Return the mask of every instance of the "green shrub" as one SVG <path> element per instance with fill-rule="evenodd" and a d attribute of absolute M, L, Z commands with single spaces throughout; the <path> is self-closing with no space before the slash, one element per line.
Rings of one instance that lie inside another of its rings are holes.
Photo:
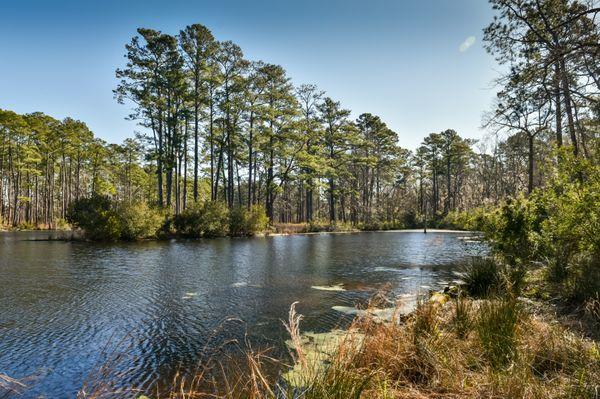
<path fill-rule="evenodd" d="M 600 291 L 600 165 L 592 163 L 588 160 L 563 157 L 562 173 L 556 174 L 544 194 L 551 205 L 548 219 L 543 223 L 540 237 L 541 245 L 545 251 L 543 255 L 551 260 L 552 267 L 548 272 L 548 276 L 558 289 L 559 293 L 571 301 L 582 303 L 597 296 Z"/>
<path fill-rule="evenodd" d="M 202 220 L 203 226 L 203 237 L 219 237 L 226 236 L 228 232 L 229 222 L 229 211 L 226 205 L 221 202 L 207 201 L 203 207 L 203 216 Z"/>
<path fill-rule="evenodd" d="M 229 234 L 236 237 L 245 236 L 252 236 L 258 233 L 263 232 L 268 228 L 269 220 L 263 207 L 259 205 L 255 205 L 250 211 L 243 207 L 237 207 L 232 209 L 229 214 Z"/>
<path fill-rule="evenodd" d="M 567 299 L 579 303 L 584 303 L 599 297 L 600 295 L 600 253 L 596 254 L 587 254 L 582 254 L 571 261 L 568 270 L 568 276 L 565 281 L 562 293 Z"/>
<path fill-rule="evenodd" d="M 229 213 L 229 234 L 234 237 L 240 237 L 251 236 L 265 231 L 269 225 L 269 219 L 263 207 L 259 205 L 255 205 L 250 211 L 245 208 L 240 206 L 232 209 Z"/>
<path fill-rule="evenodd" d="M 507 366 L 514 359 L 517 352 L 517 327 L 522 315 L 521 305 L 512 297 L 504 300 L 488 301 L 483 302 L 480 307 L 476 327 L 477 333 L 487 359 L 494 368 L 499 368 Z"/>
<path fill-rule="evenodd" d="M 229 234 L 236 237 L 243 236 L 247 235 L 247 224 L 249 211 L 245 207 L 239 206 L 232 209 L 229 213 Z"/>
<path fill-rule="evenodd" d="M 260 205 L 254 205 L 250 211 L 248 216 L 247 223 L 247 231 L 248 235 L 252 235 L 263 232 L 267 230 L 269 226 L 269 219 L 267 215 L 264 207 Z"/>
<path fill-rule="evenodd" d="M 229 211 L 226 205 L 220 202 L 212 201 L 207 201 L 202 204 L 196 204 L 188 208 L 180 214 L 175 216 L 173 220 L 174 227 L 177 233 L 183 236 L 192 238 L 209 237 L 219 237 L 227 235 L 229 228 Z"/>
<path fill-rule="evenodd" d="M 497 209 L 489 214 L 484 225 L 484 231 L 494 251 L 505 259 L 511 265 L 527 263 L 534 259 L 537 253 L 537 243 L 536 236 L 542 222 L 546 217 L 546 212 L 543 201 L 539 201 L 532 196 L 528 199 L 522 196 L 515 198 L 509 198 Z"/>
<path fill-rule="evenodd" d="M 473 231 L 482 231 L 486 230 L 486 226 L 489 224 L 491 215 L 493 210 L 489 207 L 481 206 L 465 211 L 454 211 L 448 212 L 439 223 L 439 227 L 458 230 Z"/>
<path fill-rule="evenodd" d="M 172 221 L 175 231 L 182 236 L 192 238 L 198 238 L 202 237 L 203 231 L 203 204 L 197 203 L 187 208 L 179 214 L 174 216 Z"/>
<path fill-rule="evenodd" d="M 67 215 L 67 220 L 72 224 L 84 230 L 85 236 L 90 240 L 113 241 L 119 239 L 121 232 L 121 224 L 113 202 L 108 197 L 96 195 L 89 198 L 82 198 L 73 202 L 70 206 Z"/>
<path fill-rule="evenodd" d="M 118 214 L 121 226 L 121 238 L 125 240 L 133 240 L 156 237 L 157 233 L 164 223 L 164 215 L 158 210 L 150 207 L 144 202 L 138 203 L 122 203 L 118 208 Z"/>

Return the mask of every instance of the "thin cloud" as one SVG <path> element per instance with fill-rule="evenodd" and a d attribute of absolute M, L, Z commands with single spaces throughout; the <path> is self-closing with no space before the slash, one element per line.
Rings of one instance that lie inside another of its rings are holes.
<path fill-rule="evenodd" d="M 461 52 L 465 52 L 471 47 L 472 47 L 476 40 L 475 36 L 469 36 L 463 41 L 459 47 L 459 51 Z"/>

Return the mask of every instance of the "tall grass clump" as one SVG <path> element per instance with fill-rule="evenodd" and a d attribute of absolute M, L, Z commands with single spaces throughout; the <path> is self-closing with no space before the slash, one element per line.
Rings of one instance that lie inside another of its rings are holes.
<path fill-rule="evenodd" d="M 507 366 L 514 360 L 517 353 L 518 335 L 518 328 L 522 315 L 522 309 L 520 304 L 513 298 L 501 300 L 493 300 L 484 302 L 480 305 L 476 328 L 484 353 L 494 368 L 499 368 Z"/>
<path fill-rule="evenodd" d="M 485 297 L 500 291 L 502 287 L 502 271 L 496 260 L 490 257 L 473 257 L 463 266 L 462 277 L 465 290 L 471 295 L 475 297 Z"/>
<path fill-rule="evenodd" d="M 458 338 L 464 339 L 472 330 L 474 326 L 474 321 L 472 317 L 472 305 L 470 301 L 460 294 L 454 301 L 453 312 L 452 319 L 451 320 L 452 326 Z"/>
<path fill-rule="evenodd" d="M 586 303 L 600 297 L 600 252 L 592 254 L 583 254 L 575 258 L 570 264 L 568 276 L 564 279 L 563 286 L 563 295 L 569 299 L 577 303 Z"/>

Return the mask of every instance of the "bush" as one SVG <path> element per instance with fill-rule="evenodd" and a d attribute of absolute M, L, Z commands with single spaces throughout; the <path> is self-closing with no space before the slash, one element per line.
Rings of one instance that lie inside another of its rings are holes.
<path fill-rule="evenodd" d="M 563 296 L 572 301 L 579 303 L 585 303 L 596 298 L 600 297 L 600 253 L 596 254 L 583 254 L 571 261 L 568 270 L 568 276 L 564 282 Z"/>
<path fill-rule="evenodd" d="M 257 233 L 263 232 L 267 230 L 269 226 L 269 219 L 263 206 L 259 205 L 254 205 L 250 211 L 248 216 L 247 223 L 247 231 L 248 235 L 253 235 Z"/>
<path fill-rule="evenodd" d="M 219 237 L 226 236 L 228 232 L 229 218 L 229 211 L 226 205 L 220 202 L 209 201 L 204 203 L 202 221 L 203 227 L 203 237 Z"/>
<path fill-rule="evenodd" d="M 247 233 L 247 224 L 249 211 L 245 207 L 239 206 L 232 209 L 229 213 L 229 235 L 237 237 L 249 235 Z"/>
<path fill-rule="evenodd" d="M 74 225 L 84 230 L 85 237 L 91 240 L 104 241 L 112 241 L 120 239 L 127 240 L 132 240 L 155 237 L 164 222 L 163 214 L 159 211 L 150 207 L 145 202 L 133 203 L 118 203 L 105 196 L 93 196 L 89 198 L 83 198 L 73 202 L 70 207 L 67 216 L 67 220 Z"/>
<path fill-rule="evenodd" d="M 179 214 L 174 216 L 172 221 L 175 231 L 182 236 L 192 238 L 198 238 L 202 237 L 203 231 L 203 205 L 197 203 L 187 208 Z"/>
<path fill-rule="evenodd" d="M 156 237 L 157 233 L 164 223 L 164 216 L 159 210 L 149 207 L 147 203 L 142 202 L 140 203 L 122 203 L 118 208 L 118 214 L 121 226 L 121 231 L 120 235 L 123 240 L 133 240 Z"/>
<path fill-rule="evenodd" d="M 229 228 L 229 211 L 226 205 L 220 202 L 210 201 L 204 203 L 194 205 L 188 208 L 180 214 L 174 217 L 173 223 L 177 233 L 183 236 L 191 238 L 210 237 L 219 237 L 227 235 Z"/>
<path fill-rule="evenodd" d="M 527 263 L 536 258 L 538 242 L 536 238 L 542 222 L 546 217 L 546 212 L 543 201 L 539 201 L 533 196 L 528 199 L 522 196 L 515 198 L 509 198 L 497 209 L 489 214 L 484 225 L 484 231 L 495 252 L 503 257 L 511 265 Z"/>
<path fill-rule="evenodd" d="M 245 236 L 252 236 L 266 230 L 268 226 L 269 220 L 263 207 L 259 205 L 255 205 L 249 212 L 246 208 L 240 206 L 231 210 L 229 216 L 229 234 L 236 237 Z"/>
<path fill-rule="evenodd" d="M 89 198 L 82 198 L 73 202 L 70 206 L 67 215 L 67 220 L 72 224 L 84 230 L 85 235 L 89 240 L 112 241 L 119 239 L 121 234 L 121 223 L 113 203 L 109 197 L 96 195 Z"/>
<path fill-rule="evenodd" d="M 484 231 L 489 220 L 491 209 L 488 207 L 479 207 L 464 211 L 450 211 L 441 221 L 439 227 L 458 230 L 473 231 Z"/>

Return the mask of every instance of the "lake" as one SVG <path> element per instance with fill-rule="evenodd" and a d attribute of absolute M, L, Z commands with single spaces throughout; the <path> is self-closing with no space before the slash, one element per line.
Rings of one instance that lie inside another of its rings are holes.
<path fill-rule="evenodd" d="M 0 233 L 0 372 L 25 381 L 28 387 L 21 397 L 71 398 L 102 364 L 121 351 L 128 354 L 114 365 L 117 387 L 148 387 L 159 381 L 168 381 L 177 369 L 188 369 L 221 347 L 231 339 L 243 339 L 246 334 L 255 346 L 271 346 L 282 353 L 286 337 L 281 321 L 286 319 L 290 304 L 299 300 L 298 311 L 304 315 L 302 330 L 325 331 L 348 322 L 351 317 L 331 308 L 335 306 L 353 306 L 366 300 L 385 284 L 396 294 L 412 294 L 439 288 L 456 278 L 456 263 L 469 256 L 481 253 L 484 249 L 481 244 L 465 239 L 466 233 L 431 232 L 381 232 L 346 234 L 324 234 L 235 239 L 153 241 L 137 243 L 105 244 L 43 240 L 54 234 L 46 232 Z M 327 291 L 317 287 L 343 283 L 347 291 Z"/>

